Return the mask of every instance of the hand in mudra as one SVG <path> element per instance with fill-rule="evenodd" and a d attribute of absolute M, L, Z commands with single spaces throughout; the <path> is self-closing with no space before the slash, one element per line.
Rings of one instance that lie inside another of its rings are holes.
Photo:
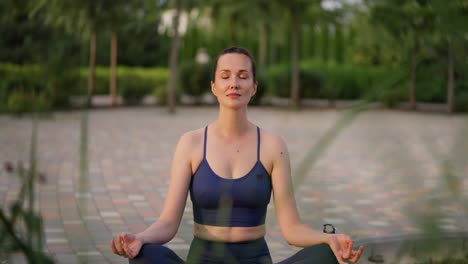
<path fill-rule="evenodd" d="M 358 250 L 353 250 L 353 243 L 352 239 L 348 236 L 343 234 L 334 234 L 329 236 L 329 245 L 337 259 L 340 264 L 344 264 L 349 262 L 353 263 L 357 262 L 363 251 L 363 246 L 361 245 Z"/>
<path fill-rule="evenodd" d="M 113 240 L 110 241 L 110 246 L 112 250 L 112 252 L 118 255 L 122 256 L 126 258 L 133 258 L 138 255 L 139 252 L 143 244 L 141 240 L 142 239 L 137 239 L 135 235 L 126 233 L 121 233 L 117 235 L 116 235 Z"/>

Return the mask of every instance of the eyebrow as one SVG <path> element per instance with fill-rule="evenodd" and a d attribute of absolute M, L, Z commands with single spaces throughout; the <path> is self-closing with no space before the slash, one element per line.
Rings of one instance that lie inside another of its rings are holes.
<path fill-rule="evenodd" d="M 226 69 L 223 69 L 219 70 L 219 72 L 231 72 L 231 70 Z M 250 72 L 248 70 L 242 69 L 237 72 Z"/>

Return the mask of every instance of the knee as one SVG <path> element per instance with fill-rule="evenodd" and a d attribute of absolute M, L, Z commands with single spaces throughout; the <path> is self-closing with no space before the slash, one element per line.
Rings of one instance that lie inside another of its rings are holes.
<path fill-rule="evenodd" d="M 165 246 L 157 244 L 144 244 L 140 250 L 139 254 L 133 259 L 130 259 L 129 262 L 131 264 L 142 264 L 157 263 L 161 263 L 160 261 L 164 260 L 173 259 L 175 254 L 173 251 Z"/>
<path fill-rule="evenodd" d="M 312 257 L 317 260 L 313 263 L 333 264 L 338 263 L 338 262 L 332 250 L 328 244 L 318 244 L 320 245 L 315 245 L 304 249 L 307 253 L 308 256 L 314 256 Z"/>

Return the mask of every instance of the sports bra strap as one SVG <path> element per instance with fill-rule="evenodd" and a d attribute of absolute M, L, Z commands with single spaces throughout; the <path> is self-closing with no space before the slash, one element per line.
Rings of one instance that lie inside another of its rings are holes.
<path fill-rule="evenodd" d="M 257 161 L 260 161 L 260 139 L 261 141 L 260 136 L 260 130 L 258 126 L 257 127 L 257 134 L 258 138 L 257 145 Z"/>
<path fill-rule="evenodd" d="M 206 158 L 206 152 L 207 136 L 207 132 L 208 126 L 205 127 L 204 138 L 204 143 L 203 156 L 204 161 Z"/>

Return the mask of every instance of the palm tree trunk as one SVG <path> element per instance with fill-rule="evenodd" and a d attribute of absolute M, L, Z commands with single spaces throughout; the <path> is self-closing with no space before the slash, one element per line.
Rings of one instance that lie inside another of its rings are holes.
<path fill-rule="evenodd" d="M 173 19 L 174 34 L 171 46 L 170 59 L 169 63 L 170 67 L 170 74 L 168 84 L 168 109 L 169 113 L 175 113 L 175 99 L 176 81 L 177 67 L 179 48 L 180 41 L 179 30 L 179 24 L 180 14 L 182 7 L 182 0 L 176 0 L 176 13 Z"/>
<path fill-rule="evenodd" d="M 92 103 L 92 96 L 95 86 L 95 75 L 96 55 L 96 30 L 93 28 L 91 32 L 89 46 L 90 44 L 89 57 L 89 65 L 88 84 L 87 103 L 87 107 L 90 107 Z"/>
<path fill-rule="evenodd" d="M 112 101 L 111 102 L 112 106 L 116 106 L 117 104 L 117 55 L 118 49 L 117 34 L 115 31 L 112 31 L 111 36 L 111 60 L 110 62 L 111 66 L 110 85 L 110 89 Z"/>
<path fill-rule="evenodd" d="M 453 52 L 451 42 L 449 39 L 448 46 L 448 70 L 447 91 L 447 109 L 448 113 L 452 113 L 453 112 L 454 104 L 454 65 Z"/>
<path fill-rule="evenodd" d="M 410 99 L 409 103 L 410 107 L 411 110 L 415 110 L 416 108 L 415 89 L 416 91 L 416 68 L 417 64 L 416 59 L 416 48 L 413 48 L 411 54 L 411 72 L 410 91 Z"/>
<path fill-rule="evenodd" d="M 299 107 L 299 47 L 299 30 L 300 25 L 298 16 L 296 11 L 293 6 L 291 10 L 291 30 L 292 36 L 291 43 L 292 47 L 291 48 L 291 61 L 292 65 L 291 70 L 292 68 L 291 77 L 292 75 L 291 82 L 291 108 L 295 108 Z"/>

